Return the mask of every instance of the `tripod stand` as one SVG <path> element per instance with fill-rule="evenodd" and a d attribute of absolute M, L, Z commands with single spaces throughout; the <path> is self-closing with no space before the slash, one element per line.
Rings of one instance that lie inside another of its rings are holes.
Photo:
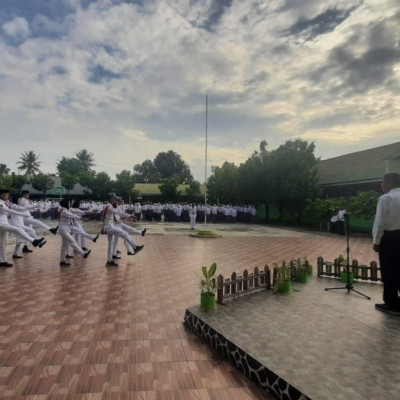
<path fill-rule="evenodd" d="M 346 285 L 343 287 L 325 288 L 325 291 L 334 290 L 340 290 L 344 289 L 348 291 L 349 294 L 351 290 L 352 291 L 355 292 L 369 300 L 372 298 L 354 289 L 352 284 L 350 282 L 350 267 L 349 263 L 350 257 L 349 234 L 349 214 L 345 212 L 343 217 L 344 219 L 344 225 L 346 237 L 347 245 L 346 251 L 347 259 L 346 265 L 347 279 Z"/>

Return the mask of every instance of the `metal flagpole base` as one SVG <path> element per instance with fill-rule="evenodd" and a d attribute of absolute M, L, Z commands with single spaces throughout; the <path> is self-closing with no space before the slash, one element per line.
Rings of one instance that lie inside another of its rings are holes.
<path fill-rule="evenodd" d="M 364 297 L 369 300 L 372 298 L 354 289 L 352 285 L 350 284 L 345 284 L 347 285 L 343 287 L 325 288 L 325 291 L 334 290 L 347 290 L 349 294 L 350 292 L 351 291 L 352 291 Z"/>

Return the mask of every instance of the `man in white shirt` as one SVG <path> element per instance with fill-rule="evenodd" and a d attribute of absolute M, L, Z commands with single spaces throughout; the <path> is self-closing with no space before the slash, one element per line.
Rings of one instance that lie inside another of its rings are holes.
<path fill-rule="evenodd" d="M 398 296 L 398 292 L 400 288 L 400 174 L 396 172 L 390 172 L 384 175 L 381 186 L 384 194 L 378 200 L 375 219 L 372 233 L 373 235 L 373 250 L 379 253 L 379 258 L 383 284 L 384 284 L 383 297 L 384 304 L 375 304 L 376 309 L 393 314 L 400 315 L 400 300 Z"/>

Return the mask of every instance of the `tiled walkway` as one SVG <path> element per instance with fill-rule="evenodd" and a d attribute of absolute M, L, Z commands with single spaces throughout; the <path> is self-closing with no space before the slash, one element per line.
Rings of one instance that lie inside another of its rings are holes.
<path fill-rule="evenodd" d="M 340 236 L 279 229 L 252 225 L 219 225 L 217 231 L 224 236 L 219 239 L 200 239 L 189 237 L 190 230 L 183 224 L 141 223 L 141 227 L 148 226 L 148 235 L 134 238 L 146 247 L 139 255 L 128 257 L 123 250 L 119 268 L 105 269 L 107 239 L 102 235 L 96 244 L 91 245 L 92 253 L 86 261 L 77 255 L 68 268 L 59 269 L 60 236 L 49 237 L 46 246 L 14 263 L 14 268 L 0 270 L 0 399 L 6 399 L 190 399 L 272 399 L 214 353 L 182 325 L 185 309 L 199 303 L 200 266 L 216 262 L 220 273 L 227 275 L 233 272 L 295 257 L 307 256 L 314 264 L 318 254 L 329 260 L 346 251 L 345 239 Z M 376 258 L 368 238 L 351 238 L 352 257 L 366 263 Z M 371 302 L 371 313 L 376 313 Z M 92 231 L 98 231 L 98 226 L 92 227 Z"/>

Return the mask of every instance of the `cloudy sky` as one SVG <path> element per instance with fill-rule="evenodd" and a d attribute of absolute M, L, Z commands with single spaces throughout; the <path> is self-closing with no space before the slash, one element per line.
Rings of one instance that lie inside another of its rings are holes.
<path fill-rule="evenodd" d="M 0 124 L 1 162 L 15 172 L 21 152 L 32 150 L 39 155 L 43 172 L 56 172 L 56 162 L 63 156 L 72 157 L 79 150 L 86 149 L 94 154 L 97 171 L 106 171 L 113 179 L 116 173 L 156 156 L 161 151 L 172 150 L 180 154 L 197 180 L 204 181 L 205 129 L 205 99 L 208 94 L 208 165 L 221 165 L 225 160 L 239 164 L 245 161 L 265 138 L 271 151 L 287 140 L 299 138 L 316 143 L 316 155 L 323 159 L 400 141 L 400 0 L 77 0 L 0 0 Z"/>

